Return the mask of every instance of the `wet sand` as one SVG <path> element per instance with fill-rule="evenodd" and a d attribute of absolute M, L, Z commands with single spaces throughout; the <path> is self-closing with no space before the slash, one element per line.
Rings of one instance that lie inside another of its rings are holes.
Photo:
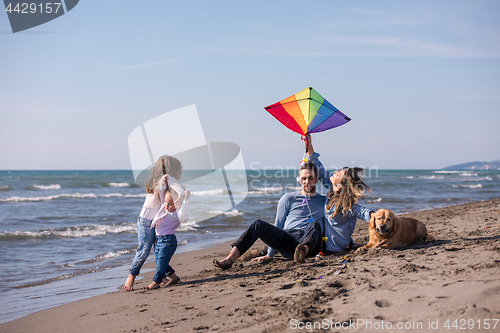
<path fill-rule="evenodd" d="M 237 261 L 230 270 L 223 271 L 212 266 L 212 258 L 222 259 L 230 249 L 229 243 L 208 249 L 176 254 L 171 263 L 182 279 L 179 284 L 151 291 L 144 288 L 151 282 L 154 271 L 144 274 L 145 278 L 137 282 L 133 292 L 118 291 L 41 311 L 0 326 L 0 332 L 147 332 L 248 332 L 317 331 L 324 329 L 331 332 L 352 331 L 358 332 L 405 331 L 435 332 L 454 331 L 464 328 L 469 332 L 500 332 L 500 199 L 416 212 L 404 215 L 421 220 L 438 240 L 391 250 L 379 249 L 358 255 L 351 251 L 328 255 L 318 260 L 311 258 L 300 264 L 277 257 L 267 263 Z M 365 244 L 368 240 L 367 223 L 359 221 L 353 236 L 356 242 Z M 154 263 L 148 263 L 149 268 L 154 268 Z"/>

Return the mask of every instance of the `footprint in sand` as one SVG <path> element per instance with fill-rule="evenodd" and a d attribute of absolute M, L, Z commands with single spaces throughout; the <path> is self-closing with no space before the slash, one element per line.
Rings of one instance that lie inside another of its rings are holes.
<path fill-rule="evenodd" d="M 388 301 L 382 300 L 377 300 L 376 302 L 375 300 L 375 305 L 378 307 L 382 308 L 386 307 L 390 307 L 391 305 L 392 304 Z"/>
<path fill-rule="evenodd" d="M 425 296 L 418 296 L 412 297 L 407 300 L 410 302 L 415 302 L 424 301 L 429 299 L 429 297 L 424 295 Z"/>

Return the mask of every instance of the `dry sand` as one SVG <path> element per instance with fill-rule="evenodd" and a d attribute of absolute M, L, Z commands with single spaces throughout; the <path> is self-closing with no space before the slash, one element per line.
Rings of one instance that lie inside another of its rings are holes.
<path fill-rule="evenodd" d="M 462 205 L 417 212 L 405 215 L 421 220 L 438 240 L 394 250 L 379 250 L 357 255 L 353 251 L 330 255 L 318 260 L 310 258 L 300 265 L 277 257 L 268 263 L 239 262 L 226 272 L 215 268 L 210 264 L 213 258 L 222 259 L 230 249 L 229 243 L 214 248 L 174 255 L 172 265 L 183 279 L 178 285 L 151 291 L 142 289 L 150 283 L 153 273 L 146 273 L 145 278 L 137 282 L 133 292 L 119 291 L 41 311 L 11 322 L 0 325 L 0 332 L 208 332 L 251 332 L 314 331 L 322 329 L 332 332 L 402 332 L 445 332 L 464 331 L 471 332 L 500 332 L 500 199 L 470 203 Z M 367 224 L 360 220 L 353 237 L 357 243 L 366 243 L 368 239 Z M 444 326 L 448 320 L 449 330 Z"/>

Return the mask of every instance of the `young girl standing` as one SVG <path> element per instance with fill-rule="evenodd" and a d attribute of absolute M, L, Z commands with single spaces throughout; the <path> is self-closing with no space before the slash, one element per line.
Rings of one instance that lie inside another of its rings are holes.
<path fill-rule="evenodd" d="M 151 227 L 151 223 L 162 206 L 163 199 L 167 189 L 167 172 L 173 179 L 179 179 L 182 174 L 182 163 L 177 159 L 167 155 L 162 155 L 157 161 L 155 165 L 152 169 L 149 177 L 145 184 L 145 188 L 147 195 L 141 211 L 139 215 L 137 223 L 138 245 L 135 256 L 133 260 L 129 275 L 123 289 L 128 291 L 132 291 L 135 280 L 142 266 L 149 255 L 151 248 L 156 240 L 155 229 Z M 175 272 L 172 268 L 169 272 L 170 279 L 169 284 L 174 284 L 180 280 L 175 274 Z"/>
<path fill-rule="evenodd" d="M 179 226 L 181 222 L 186 222 L 188 219 L 189 203 L 190 192 L 185 190 L 182 185 L 169 175 L 167 175 L 167 179 L 168 189 L 165 194 L 164 199 L 164 203 L 153 220 L 151 227 L 155 229 L 156 235 L 155 256 L 156 266 L 156 272 L 153 278 L 153 282 L 148 287 L 150 290 L 159 288 L 162 282 L 167 285 L 177 283 L 180 279 L 175 274 L 169 263 L 177 247 L 177 240 L 175 234 L 175 229 Z M 170 281 L 165 282 L 165 278 L 170 274 Z M 172 275 L 178 278 L 174 281 Z"/>

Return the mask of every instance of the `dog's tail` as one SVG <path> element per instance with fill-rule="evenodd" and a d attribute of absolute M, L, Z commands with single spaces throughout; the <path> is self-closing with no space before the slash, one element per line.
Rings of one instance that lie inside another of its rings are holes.
<path fill-rule="evenodd" d="M 435 236 L 431 235 L 433 234 L 427 233 L 427 235 L 425 239 L 423 240 L 427 242 L 430 241 L 434 241 L 436 240 Z"/>

